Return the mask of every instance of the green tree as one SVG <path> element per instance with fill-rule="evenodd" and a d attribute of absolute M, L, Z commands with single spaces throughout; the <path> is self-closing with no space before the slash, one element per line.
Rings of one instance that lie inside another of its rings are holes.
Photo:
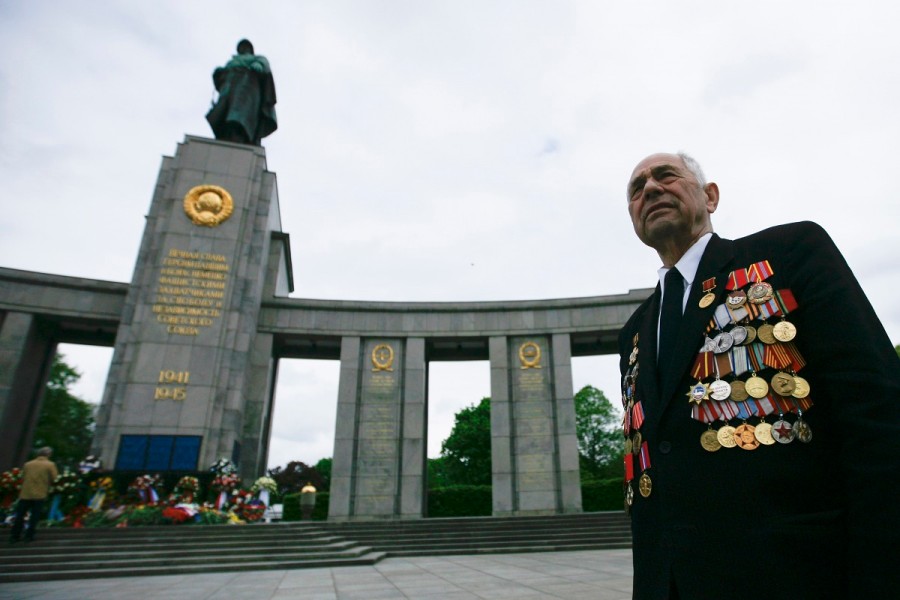
<path fill-rule="evenodd" d="M 91 404 L 71 394 L 68 389 L 79 380 L 82 375 L 75 368 L 65 363 L 64 356 L 57 354 L 54 358 L 43 400 L 41 412 L 35 431 L 33 444 L 35 449 L 47 446 L 53 448 L 53 459 L 60 467 L 67 466 L 73 468 L 89 454 L 94 428 L 94 412 Z"/>
<path fill-rule="evenodd" d="M 623 453 L 623 447 L 619 425 L 620 416 L 611 403 L 600 390 L 588 384 L 576 393 L 574 399 L 576 418 L 576 432 L 582 468 L 582 479 L 613 477 L 621 473 Z"/>
<path fill-rule="evenodd" d="M 448 459 L 444 457 L 428 458 L 428 482 L 429 488 L 443 488 L 453 485 L 452 477 L 447 469 Z"/>
<path fill-rule="evenodd" d="M 455 423 L 448 438 L 442 443 L 441 458 L 441 472 L 449 485 L 491 485 L 491 465 L 490 398 L 483 398 L 478 405 L 472 405 L 463 409 L 455 415 Z"/>
<path fill-rule="evenodd" d="M 331 458 L 321 458 L 313 468 L 322 476 L 323 487 L 318 489 L 320 491 L 330 491 L 330 483 L 333 459 Z"/>
<path fill-rule="evenodd" d="M 305 484 L 310 483 L 319 491 L 325 491 L 328 487 L 327 481 L 317 469 L 300 461 L 291 461 L 283 468 L 279 466 L 268 470 L 268 476 L 275 480 L 280 495 L 291 493 L 299 492 Z M 330 461 L 332 459 L 322 459 Z"/>

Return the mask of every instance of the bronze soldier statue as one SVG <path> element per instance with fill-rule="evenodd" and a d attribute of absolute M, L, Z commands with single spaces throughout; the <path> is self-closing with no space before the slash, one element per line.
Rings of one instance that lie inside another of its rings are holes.
<path fill-rule="evenodd" d="M 277 124 L 275 109 L 276 98 L 274 82 L 268 61 L 265 57 L 255 54 L 250 40 L 244 39 L 237 44 L 237 54 L 232 57 L 224 67 L 216 68 L 213 74 L 213 81 L 219 97 L 205 117 L 213 130 L 216 139 L 247 144 L 260 145 L 261 139 L 276 130 Z"/>

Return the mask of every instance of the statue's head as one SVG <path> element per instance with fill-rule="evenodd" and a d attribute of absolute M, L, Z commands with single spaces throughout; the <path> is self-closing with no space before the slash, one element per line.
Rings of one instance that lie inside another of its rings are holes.
<path fill-rule="evenodd" d="M 237 50 L 238 54 L 254 54 L 254 49 L 252 44 L 248 39 L 243 39 L 238 42 L 237 46 Z"/>

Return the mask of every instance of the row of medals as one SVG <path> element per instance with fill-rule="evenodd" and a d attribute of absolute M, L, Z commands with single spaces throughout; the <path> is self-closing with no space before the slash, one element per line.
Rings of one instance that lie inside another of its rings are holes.
<path fill-rule="evenodd" d="M 714 452 L 720 449 L 737 447 L 746 450 L 754 450 L 761 445 L 788 444 L 796 439 L 804 443 L 812 441 L 812 430 L 802 417 L 802 411 L 798 411 L 798 420 L 793 425 L 782 415 L 771 425 L 763 419 L 755 426 L 745 422 L 735 427 L 727 423 L 715 431 L 711 426 L 699 438 L 704 451 Z M 699 403 L 708 397 L 717 401 L 732 400 L 740 403 L 751 397 L 755 399 L 765 398 L 770 388 L 780 396 L 802 399 L 809 395 L 810 387 L 808 381 L 794 373 L 779 371 L 773 375 L 769 383 L 755 373 L 745 382 L 737 379 L 729 383 L 718 378 L 707 386 L 700 382 L 693 386 L 688 394 L 691 402 Z M 748 345 L 757 340 L 769 345 L 779 342 L 787 343 L 795 339 L 797 332 L 796 326 L 783 319 L 774 325 L 765 322 L 757 328 L 747 324 L 737 324 L 729 332 L 721 331 L 713 338 L 707 338 L 701 352 L 711 351 L 718 354 L 729 351 L 733 346 Z M 755 304 L 763 304 L 772 299 L 774 294 L 772 286 L 765 282 L 755 282 L 747 291 L 737 290 L 728 295 L 726 302 L 730 308 L 738 308 L 748 301 Z M 700 306 L 705 309 L 714 301 L 715 295 L 710 292 L 701 298 Z"/>
<path fill-rule="evenodd" d="M 715 431 L 711 425 L 700 437 L 701 447 L 710 452 L 736 447 L 753 451 L 761 445 L 788 444 L 796 439 L 807 444 L 812 440 L 812 430 L 802 417 L 802 411 L 798 410 L 798 420 L 793 424 L 782 415 L 771 425 L 763 417 L 755 427 L 745 421 L 736 427 L 727 423 Z M 769 386 L 780 396 L 802 399 L 809 395 L 810 387 L 807 381 L 794 373 L 779 371 L 768 382 L 753 371 L 746 382 L 736 379 L 729 383 L 718 378 L 707 386 L 701 382 L 694 384 L 688 394 L 691 402 L 699 403 L 709 397 L 717 401 L 729 400 L 743 402 L 749 398 L 762 399 L 768 394 Z M 721 331 L 712 339 L 708 338 L 700 352 L 710 351 L 719 354 L 729 351 L 734 345 L 746 346 L 758 339 L 764 344 L 785 343 L 792 341 L 797 335 L 796 326 L 783 319 L 775 325 L 764 323 L 757 328 L 749 324 L 736 324 L 729 332 Z M 756 282 L 746 291 L 736 290 L 728 295 L 727 302 L 730 308 L 738 308 L 748 301 L 755 304 L 764 304 L 774 297 L 773 287 L 765 282 Z M 625 437 L 624 452 L 639 456 L 643 440 L 641 432 L 636 430 L 633 435 Z M 637 337 L 628 363 L 635 365 L 625 385 L 633 390 L 636 386 L 638 346 Z M 651 493 L 652 483 L 647 473 L 642 473 L 638 485 L 641 495 L 648 498 Z M 625 510 L 630 511 L 634 493 L 629 481 L 625 489 Z M 709 292 L 700 299 L 700 308 L 707 308 L 715 299 L 715 294 Z M 625 410 L 632 410 L 633 398 L 623 390 L 623 401 L 628 397 Z"/>

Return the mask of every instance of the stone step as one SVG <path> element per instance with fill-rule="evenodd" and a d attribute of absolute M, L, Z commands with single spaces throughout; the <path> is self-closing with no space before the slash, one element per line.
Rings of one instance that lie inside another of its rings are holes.
<path fill-rule="evenodd" d="M 3 563 L 10 566 L 62 562 L 68 563 L 108 561 L 169 559 L 176 555 L 180 560 L 241 557 L 250 555 L 258 557 L 278 557 L 290 554 L 325 555 L 348 551 L 357 551 L 361 548 L 368 549 L 354 542 L 344 540 L 329 544 L 314 545 L 304 544 L 298 548 L 298 545 L 285 545 L 262 549 L 241 548 L 237 547 L 220 548 L 215 545 L 202 546 L 174 551 L 170 548 L 148 548 L 128 547 L 124 549 L 116 549 L 108 546 L 98 545 L 83 548 L 75 554 L 37 544 L 33 552 L 27 551 L 13 553 L 9 552 L 2 555 Z"/>
<path fill-rule="evenodd" d="M 251 559 L 228 562 L 165 566 L 153 566 L 131 565 L 127 569 L 103 567 L 88 569 L 60 570 L 57 566 L 37 571 L 19 571 L 14 573 L 0 572 L 0 583 L 35 581 L 133 576 L 170 575 L 231 571 L 241 571 L 337 567 L 342 566 L 369 566 L 375 564 L 386 556 L 381 552 L 369 552 L 360 556 L 348 558 L 335 557 L 306 560 L 280 560 L 262 561 Z"/>
<path fill-rule="evenodd" d="M 42 529 L 35 544 L 0 547 L 0 563 L 10 567 L 0 574 L 0 582 L 52 579 L 208 572 L 260 569 L 289 569 L 375 563 L 385 556 L 420 556 L 627 548 L 631 546 L 630 523 L 622 513 L 590 513 L 577 515 L 493 518 L 489 517 L 334 523 L 329 522 L 206 526 L 190 525 L 117 529 Z"/>
<path fill-rule="evenodd" d="M 105 557 L 95 556 L 76 556 L 65 560 L 24 562 L 15 566 L 18 572 L 31 572 L 45 570 L 48 564 L 52 564 L 54 569 L 63 572 L 109 569 L 115 569 L 121 572 L 136 566 L 148 568 L 177 567 L 195 565 L 206 565 L 215 564 L 218 570 L 223 570 L 219 565 L 241 563 L 246 561 L 261 562 L 289 562 L 357 558 L 373 551 L 368 547 L 359 546 L 350 548 L 329 550 L 318 552 L 307 552 L 303 549 L 280 552 L 222 556 L 217 554 L 186 556 L 175 554 L 164 556 L 149 556 L 138 554 L 119 554 Z"/>

